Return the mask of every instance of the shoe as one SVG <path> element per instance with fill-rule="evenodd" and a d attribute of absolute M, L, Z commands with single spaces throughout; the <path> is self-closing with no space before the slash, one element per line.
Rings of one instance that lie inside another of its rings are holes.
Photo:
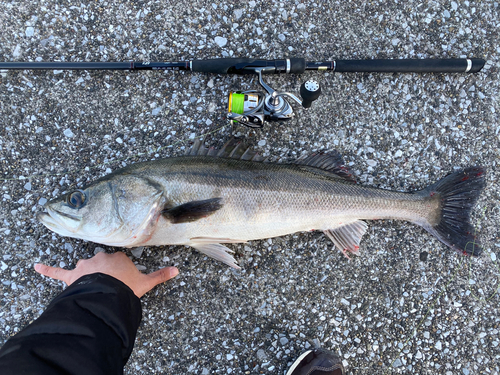
<path fill-rule="evenodd" d="M 286 374 L 287 375 L 345 375 L 345 371 L 340 358 L 335 354 L 330 351 L 323 349 L 313 349 L 315 350 L 310 350 L 304 353 L 295 361 Z"/>

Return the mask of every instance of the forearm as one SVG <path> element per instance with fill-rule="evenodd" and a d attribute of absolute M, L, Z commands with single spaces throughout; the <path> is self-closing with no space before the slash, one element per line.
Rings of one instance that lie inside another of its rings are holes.
<path fill-rule="evenodd" d="M 141 308 L 140 301 L 128 287 L 120 281 L 107 275 L 98 273 L 81 277 L 52 301 L 44 313 L 34 322 L 8 341 L 0 350 L 0 374 L 7 374 L 121 374 L 124 366 L 130 355 L 134 344 L 136 332 L 141 320 Z"/>

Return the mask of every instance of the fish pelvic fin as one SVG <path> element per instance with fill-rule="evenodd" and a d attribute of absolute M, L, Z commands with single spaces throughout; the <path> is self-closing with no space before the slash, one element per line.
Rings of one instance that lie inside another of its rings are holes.
<path fill-rule="evenodd" d="M 325 230 L 324 232 L 332 241 L 337 248 L 350 260 L 348 253 L 352 253 L 359 256 L 359 245 L 362 237 L 366 231 L 368 226 L 364 221 L 358 220 L 353 222 L 346 224 L 334 229 Z"/>
<path fill-rule="evenodd" d="M 452 248 L 464 254 L 478 256 L 484 251 L 476 238 L 476 231 L 470 222 L 470 214 L 474 206 L 486 184 L 485 179 L 485 168 L 481 167 L 470 167 L 451 174 L 418 193 L 422 196 L 440 200 L 440 211 L 437 218 L 432 223 L 428 222 L 421 224 L 424 228 L 442 242 Z"/>
<path fill-rule="evenodd" d="M 174 224 L 193 222 L 211 215 L 223 207 L 222 198 L 213 198 L 211 199 L 188 202 L 172 208 L 163 209 L 162 213 L 163 216 Z"/>
<path fill-rule="evenodd" d="M 236 259 L 229 253 L 233 253 L 233 251 L 225 246 L 218 243 L 195 242 L 193 243 L 188 243 L 188 245 L 194 248 L 204 254 L 210 257 L 220 261 L 236 269 L 241 269 L 237 264 Z"/>

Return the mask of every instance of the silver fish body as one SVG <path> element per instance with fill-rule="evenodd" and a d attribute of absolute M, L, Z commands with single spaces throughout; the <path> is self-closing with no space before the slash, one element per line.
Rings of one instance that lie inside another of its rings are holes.
<path fill-rule="evenodd" d="M 363 220 L 384 219 L 406 220 L 421 226 L 452 248 L 478 256 L 480 249 L 474 239 L 468 219 L 469 212 L 484 185 L 483 170 L 475 167 L 458 172 L 419 192 L 405 193 L 362 186 L 353 183 L 337 154 L 322 154 L 306 158 L 294 164 L 276 164 L 246 160 L 234 157 L 218 157 L 197 154 L 190 156 L 164 159 L 134 164 L 119 170 L 98 180 L 85 188 L 46 204 L 47 213 L 40 213 L 38 219 L 50 229 L 62 235 L 79 238 L 108 245 L 125 247 L 171 245 L 189 245 L 236 268 L 236 262 L 222 243 L 235 243 L 280 236 L 300 231 L 321 230 L 344 252 L 358 253 L 359 243 L 367 225 Z M 459 222 L 446 217 L 450 214 L 459 216 Z"/>

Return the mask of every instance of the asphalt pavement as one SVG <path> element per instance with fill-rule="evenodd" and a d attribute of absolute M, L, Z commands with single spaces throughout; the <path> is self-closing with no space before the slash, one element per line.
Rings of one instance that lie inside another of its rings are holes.
<path fill-rule="evenodd" d="M 303 57 L 308 61 L 330 61 L 336 59 L 407 58 L 484 58 L 487 65 L 477 74 L 353 73 L 307 72 L 301 75 L 265 76 L 265 81 L 274 89 L 298 94 L 301 83 L 314 78 L 322 84 L 322 94 L 307 111 L 294 104 L 296 117 L 287 122 L 269 123 L 261 130 L 227 122 L 227 103 L 229 91 L 261 89 L 255 76 L 218 75 L 173 71 L 9 71 L 0 76 L 0 168 L 2 183 L 0 217 L 0 345 L 40 315 L 49 302 L 64 288 L 62 283 L 42 277 L 32 269 L 35 262 L 68 268 L 100 251 L 125 251 L 144 273 L 173 264 L 181 270 L 178 278 L 158 287 L 143 298 L 143 320 L 125 374 L 283 374 L 294 359 L 307 349 L 321 346 L 339 353 L 349 374 L 500 374 L 499 256 L 500 181 L 499 3 L 495 1 L 256 1 L 239 2 L 201 1 L 1 1 L 0 6 L 0 61 L 179 61 L 225 57 L 250 57 L 270 59 Z M 360 255 L 348 261 L 321 232 L 300 233 L 231 246 L 242 269 L 238 272 L 187 247 L 171 246 L 126 250 L 58 236 L 35 220 L 45 201 L 131 163 L 180 155 L 200 135 L 207 146 L 219 147 L 232 136 L 242 137 L 270 161 L 287 162 L 319 150 L 339 150 L 361 184 L 400 191 L 417 191 L 460 168 L 478 164 L 487 168 L 487 185 L 471 217 L 485 251 L 479 258 L 463 257 L 413 224 L 392 220 L 371 222 L 361 244 Z"/>

